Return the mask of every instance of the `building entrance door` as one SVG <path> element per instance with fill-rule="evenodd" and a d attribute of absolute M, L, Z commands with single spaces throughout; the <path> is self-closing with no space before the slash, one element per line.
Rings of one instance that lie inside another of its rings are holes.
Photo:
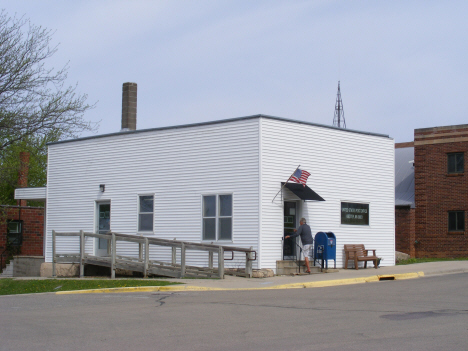
<path fill-rule="evenodd" d="M 296 228 L 297 210 L 297 206 L 296 202 L 284 202 L 284 236 L 294 234 L 294 229 Z M 288 239 L 284 239 L 283 244 L 283 260 L 292 260 L 296 259 L 296 238 L 290 238 Z"/>
<path fill-rule="evenodd" d="M 96 232 L 99 234 L 105 234 L 110 231 L 110 203 L 109 202 L 105 203 L 97 203 L 97 228 Z M 96 244 L 96 256 L 104 256 L 108 255 L 108 240 L 104 239 L 98 238 Z"/>

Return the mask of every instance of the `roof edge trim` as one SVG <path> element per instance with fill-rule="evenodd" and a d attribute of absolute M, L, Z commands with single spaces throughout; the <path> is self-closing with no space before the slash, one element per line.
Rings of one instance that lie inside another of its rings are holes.
<path fill-rule="evenodd" d="M 282 121 L 285 122 L 301 124 L 319 127 L 323 128 L 339 130 L 345 132 L 374 136 L 392 139 L 388 135 L 376 133 L 360 131 L 351 129 L 345 129 L 332 126 L 309 122 L 261 114 L 251 115 L 252 116 L 238 117 L 213 121 L 202 122 L 190 124 L 162 127 L 145 129 L 130 131 L 120 131 L 118 132 L 92 136 L 47 143 L 47 145 L 52 145 L 87 140 L 122 135 L 157 131 L 186 128 L 210 125 L 234 122 L 239 121 L 260 118 Z"/>

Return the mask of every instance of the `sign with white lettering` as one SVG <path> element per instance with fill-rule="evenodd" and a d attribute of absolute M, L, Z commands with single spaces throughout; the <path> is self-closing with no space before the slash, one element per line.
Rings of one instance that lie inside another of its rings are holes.
<path fill-rule="evenodd" d="M 341 224 L 362 225 L 369 225 L 369 204 L 350 203 L 346 202 L 341 202 Z"/>

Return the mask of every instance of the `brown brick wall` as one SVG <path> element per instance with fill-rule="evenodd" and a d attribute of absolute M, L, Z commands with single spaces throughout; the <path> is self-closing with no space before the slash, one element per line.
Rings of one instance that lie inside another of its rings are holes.
<path fill-rule="evenodd" d="M 467 221 L 468 205 L 468 166 L 467 162 L 468 152 L 468 125 L 440 127 L 415 130 L 415 198 L 416 206 L 415 223 L 416 257 L 468 257 Z M 465 165 L 463 174 L 452 175 L 447 173 L 447 154 L 453 152 L 464 152 Z M 448 211 L 465 211 L 465 231 L 458 233 L 449 233 L 448 228 Z"/>
<path fill-rule="evenodd" d="M 0 213 L 1 217 L 0 226 L 0 253 L 3 252 L 6 247 L 7 233 L 7 220 L 23 220 L 23 240 L 21 248 L 21 253 L 18 255 L 27 256 L 43 256 L 44 217 L 44 209 L 37 207 L 0 206 Z"/>
<path fill-rule="evenodd" d="M 415 209 L 408 206 L 406 207 L 396 207 L 395 212 L 395 240 L 396 250 L 410 255 L 411 257 L 415 257 Z"/>

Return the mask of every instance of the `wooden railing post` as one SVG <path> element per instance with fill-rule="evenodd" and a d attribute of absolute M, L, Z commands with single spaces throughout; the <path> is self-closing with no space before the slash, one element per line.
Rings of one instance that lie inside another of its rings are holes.
<path fill-rule="evenodd" d="M 213 269 L 213 251 L 210 250 L 209 253 L 209 268 L 212 269 Z"/>
<path fill-rule="evenodd" d="M 246 261 L 245 272 L 247 277 L 252 278 L 252 252 L 246 252 Z M 250 247 L 250 250 L 253 250 L 253 247 Z"/>
<path fill-rule="evenodd" d="M 84 262 L 85 248 L 84 231 L 82 230 L 80 230 L 80 278 L 83 278 L 84 276 Z"/>
<path fill-rule="evenodd" d="M 143 260 L 143 243 L 140 242 L 139 245 L 139 260 Z"/>
<path fill-rule="evenodd" d="M 176 247 L 174 246 L 172 246 L 172 264 L 173 266 L 176 265 Z M 173 239 L 176 240 L 176 238 Z"/>
<path fill-rule="evenodd" d="M 111 271 L 111 279 L 115 279 L 115 275 L 116 257 L 116 240 L 115 233 L 112 233 L 112 238 L 111 240 L 112 246 Z"/>
<path fill-rule="evenodd" d="M 144 276 L 146 279 L 148 275 L 149 259 L 149 247 L 148 238 L 145 238 L 145 253 L 144 270 Z"/>
<path fill-rule="evenodd" d="M 180 278 L 184 278 L 185 276 L 185 270 L 186 254 L 186 250 L 185 245 L 183 242 L 181 245 L 181 274 Z"/>
<path fill-rule="evenodd" d="M 224 279 L 224 250 L 222 246 L 220 246 L 218 252 L 218 271 L 219 277 L 220 279 Z"/>
<path fill-rule="evenodd" d="M 56 237 L 55 230 L 52 230 L 52 277 L 56 277 L 56 257 L 55 259 L 56 251 Z"/>

